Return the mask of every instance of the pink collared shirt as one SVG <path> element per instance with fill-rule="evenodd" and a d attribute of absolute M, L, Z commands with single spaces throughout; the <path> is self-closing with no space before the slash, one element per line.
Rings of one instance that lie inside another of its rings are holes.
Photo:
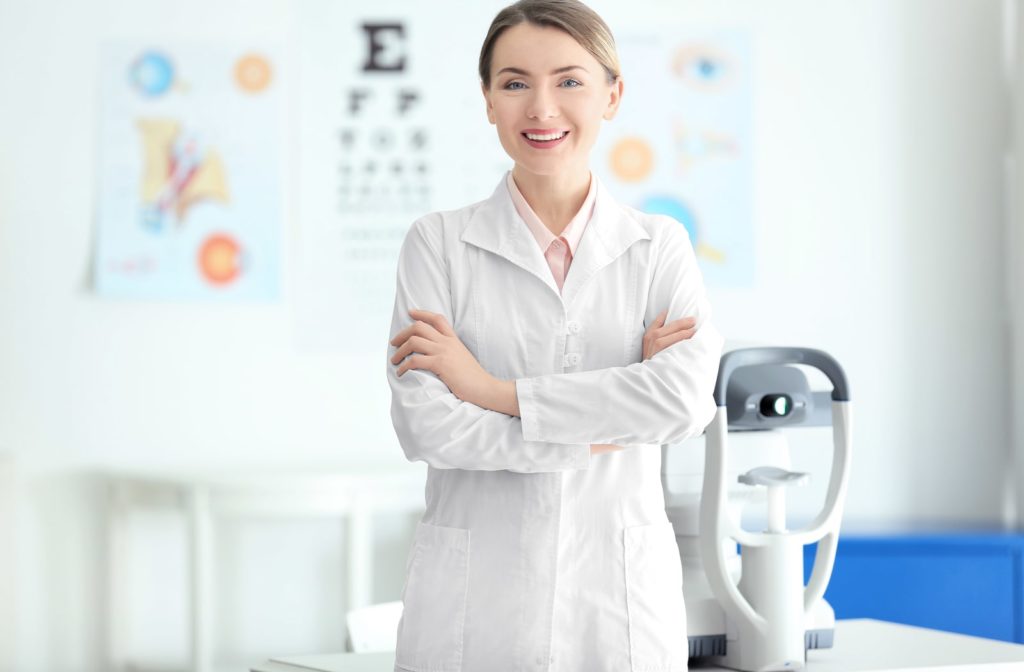
<path fill-rule="evenodd" d="M 596 194 L 596 180 L 592 174 L 588 193 L 580 209 L 567 225 L 560 236 L 556 237 L 541 221 L 529 205 L 519 190 L 512 176 L 512 171 L 507 172 L 507 185 L 517 212 L 525 222 L 538 243 L 547 261 L 560 292 L 573 257 L 592 213 Z"/>

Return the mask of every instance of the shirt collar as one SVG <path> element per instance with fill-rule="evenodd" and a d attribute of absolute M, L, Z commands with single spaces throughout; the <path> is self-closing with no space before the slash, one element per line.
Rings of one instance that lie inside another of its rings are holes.
<path fill-rule="evenodd" d="M 552 242 L 557 238 L 541 221 L 529 205 L 519 190 L 509 169 L 506 181 L 515 209 L 527 225 L 543 252 L 547 250 Z M 561 237 L 565 239 L 571 253 L 574 257 L 584 230 L 593 210 L 596 191 L 596 179 L 591 173 L 588 193 L 581 207 L 562 232 Z"/>

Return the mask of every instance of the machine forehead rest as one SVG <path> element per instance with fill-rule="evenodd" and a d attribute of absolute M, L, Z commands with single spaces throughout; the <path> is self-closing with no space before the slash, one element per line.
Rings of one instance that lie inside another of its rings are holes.
<path fill-rule="evenodd" d="M 837 361 L 824 351 L 810 348 L 784 347 L 754 347 L 733 350 L 722 355 L 714 393 L 716 405 L 720 407 L 726 406 L 726 393 L 733 373 L 742 367 L 757 365 L 774 365 L 801 364 L 811 366 L 823 372 L 833 385 L 831 396 L 832 401 L 850 401 L 849 387 L 844 371 Z"/>

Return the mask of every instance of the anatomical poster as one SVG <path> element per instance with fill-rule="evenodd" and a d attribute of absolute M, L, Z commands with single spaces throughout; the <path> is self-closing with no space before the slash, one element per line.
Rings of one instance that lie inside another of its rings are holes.
<path fill-rule="evenodd" d="M 280 297 L 282 217 L 284 112 L 283 69 L 275 47 L 251 44 L 133 44 L 121 42 L 104 44 L 100 60 L 100 109 L 97 230 L 94 254 L 95 292 L 106 297 L 205 300 L 275 300 Z"/>

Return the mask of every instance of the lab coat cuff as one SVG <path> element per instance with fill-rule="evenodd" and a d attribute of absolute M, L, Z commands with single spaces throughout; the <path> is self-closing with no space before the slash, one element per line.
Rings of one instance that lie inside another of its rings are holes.
<path fill-rule="evenodd" d="M 540 428 L 532 380 L 527 378 L 520 378 L 515 380 L 516 386 L 516 391 L 522 428 L 523 437 L 524 441 L 543 441 Z"/>
<path fill-rule="evenodd" d="M 578 470 L 585 469 L 589 469 L 591 457 L 591 444 L 587 443 L 585 444 L 576 444 L 574 447 L 574 453 L 575 457 L 574 468 Z"/>
<path fill-rule="evenodd" d="M 531 379 L 522 378 L 515 381 L 523 436 L 524 441 L 548 443 L 552 450 L 561 450 L 568 449 L 572 469 L 589 469 L 591 456 L 591 443 L 575 444 L 564 444 L 550 443 L 541 437 L 541 431 L 539 423 L 537 402 L 534 393 L 533 383 Z"/>

